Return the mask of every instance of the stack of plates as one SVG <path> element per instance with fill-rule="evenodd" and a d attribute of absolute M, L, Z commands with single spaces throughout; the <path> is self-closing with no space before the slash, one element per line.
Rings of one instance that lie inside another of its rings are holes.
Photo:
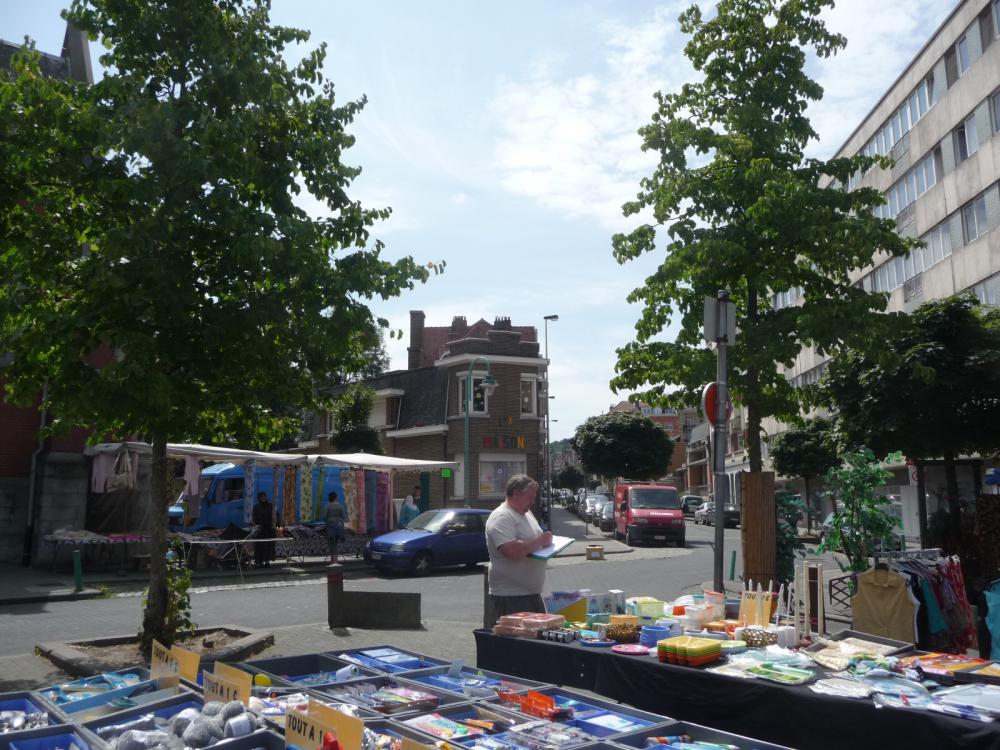
<path fill-rule="evenodd" d="M 693 636 L 680 636 L 663 640 L 657 643 L 657 654 L 660 661 L 695 667 L 703 666 L 721 659 L 721 641 Z"/>
<path fill-rule="evenodd" d="M 640 645 L 650 648 L 656 647 L 658 642 L 670 637 L 670 628 L 665 626 L 657 626 L 647 625 L 642 627 L 639 638 Z"/>

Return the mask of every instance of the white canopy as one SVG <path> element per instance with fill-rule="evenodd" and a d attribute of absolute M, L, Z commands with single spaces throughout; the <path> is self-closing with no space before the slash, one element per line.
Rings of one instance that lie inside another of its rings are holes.
<path fill-rule="evenodd" d="M 199 460 L 243 464 L 252 459 L 261 464 L 276 465 L 317 464 L 392 472 L 415 472 L 446 468 L 457 469 L 459 463 L 452 461 L 433 461 L 384 456 L 364 453 L 342 454 L 294 454 L 252 451 L 226 447 L 168 443 L 167 456 L 171 458 L 193 457 Z M 116 453 L 123 448 L 146 455 L 151 454 L 151 445 L 141 442 L 125 442 L 121 443 L 104 443 L 85 447 L 86 455 Z"/>

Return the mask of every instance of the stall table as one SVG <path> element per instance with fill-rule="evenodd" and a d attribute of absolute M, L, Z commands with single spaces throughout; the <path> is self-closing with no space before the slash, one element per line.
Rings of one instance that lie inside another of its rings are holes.
<path fill-rule="evenodd" d="M 842 750 L 860 748 L 976 748 L 1000 750 L 1000 722 L 983 723 L 925 711 L 876 708 L 871 699 L 849 699 L 815 693 L 806 686 L 789 687 L 758 679 L 751 680 L 711 673 L 705 670 L 661 663 L 653 656 L 625 656 L 600 648 L 495 635 L 489 630 L 476 630 L 477 666 L 538 681 L 586 689 L 646 711 L 803 750 L 819 749 Z"/>

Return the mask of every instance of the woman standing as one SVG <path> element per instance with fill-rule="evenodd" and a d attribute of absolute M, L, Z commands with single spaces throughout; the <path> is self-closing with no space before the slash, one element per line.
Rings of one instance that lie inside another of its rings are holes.
<path fill-rule="evenodd" d="M 327 536 L 331 563 L 338 563 L 338 544 L 345 540 L 345 524 L 346 516 L 344 508 L 338 501 L 336 492 L 329 492 L 328 503 L 325 516 Z"/>

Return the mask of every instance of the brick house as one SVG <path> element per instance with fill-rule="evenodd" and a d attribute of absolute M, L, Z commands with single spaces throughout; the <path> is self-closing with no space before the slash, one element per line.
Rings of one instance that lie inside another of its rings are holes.
<path fill-rule="evenodd" d="M 470 465 L 472 472 L 469 506 L 494 508 L 502 498 L 507 477 L 520 472 L 538 478 L 543 472 L 546 360 L 541 356 L 534 326 L 512 326 L 509 318 L 499 317 L 491 324 L 481 319 L 470 326 L 462 316 L 455 317 L 450 326 L 427 327 L 423 311 L 410 311 L 411 328 L 407 370 L 393 371 L 363 382 L 375 391 L 376 399 L 368 423 L 381 432 L 384 454 L 407 458 L 452 460 L 459 463 L 459 470 L 449 479 L 432 472 L 421 479 L 428 508 L 465 505 L 464 473 L 465 387 L 471 363 L 473 386 L 469 416 Z M 313 435 L 317 451 L 335 450 L 326 437 L 332 427 L 328 414 L 318 420 Z M 488 397 L 481 386 L 487 372 L 487 364 L 498 384 L 493 394 Z M 409 487 L 396 485 L 395 495 L 402 496 Z M 336 396 L 343 388 L 333 388 L 329 394 Z"/>

